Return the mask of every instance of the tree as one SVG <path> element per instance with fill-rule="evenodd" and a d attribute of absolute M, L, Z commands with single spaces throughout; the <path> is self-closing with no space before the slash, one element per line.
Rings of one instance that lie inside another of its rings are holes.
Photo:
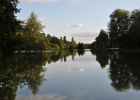
<path fill-rule="evenodd" d="M 19 30 L 20 26 L 20 21 L 16 19 L 16 16 L 14 15 L 20 11 L 17 7 L 18 2 L 19 4 L 18 0 L 0 0 L 0 48 L 3 53 L 6 52 L 4 53 L 12 52 L 16 50 L 16 47 L 19 42 L 19 40 L 17 43 L 16 39 L 17 41 L 17 37 L 16 32 Z"/>
<path fill-rule="evenodd" d="M 84 49 L 84 47 L 83 43 L 81 43 L 79 42 L 77 46 L 77 49 Z"/>
<path fill-rule="evenodd" d="M 96 48 L 99 49 L 104 49 L 108 48 L 109 44 L 109 38 L 107 32 L 105 30 L 101 30 L 99 35 L 98 36 L 97 38 L 96 36 Z"/>
<path fill-rule="evenodd" d="M 90 49 L 91 48 L 92 49 L 96 49 L 96 41 L 94 41 L 91 45 Z"/>
<path fill-rule="evenodd" d="M 66 40 L 66 36 L 63 37 L 64 42 L 68 41 Z"/>
<path fill-rule="evenodd" d="M 37 15 L 33 12 L 32 11 L 28 19 L 26 20 L 25 25 L 26 26 L 24 26 L 26 31 L 31 34 L 43 32 L 43 30 L 44 26 L 42 24 L 40 20 L 39 21 Z"/>
<path fill-rule="evenodd" d="M 32 12 L 28 19 L 27 18 L 26 23 L 24 23 L 22 32 L 25 42 L 25 50 L 45 50 L 47 47 L 47 42 L 48 44 L 47 38 L 44 33 L 40 33 L 44 31 L 43 30 L 44 26 L 42 24 L 38 19 L 34 12 Z"/>
<path fill-rule="evenodd" d="M 130 25 L 129 12 L 130 11 L 120 9 L 116 9 L 110 16 L 110 21 L 108 25 L 109 36 L 111 40 L 110 43 L 111 43 L 111 47 L 119 47 L 119 46 L 122 42 L 123 39 L 122 38 L 124 35 L 128 33 L 131 23 Z"/>
<path fill-rule="evenodd" d="M 76 48 L 77 44 L 74 39 L 74 38 L 73 36 L 70 44 L 70 47 L 68 48 L 72 49 Z"/>
<path fill-rule="evenodd" d="M 126 45 L 131 45 L 131 48 L 137 48 L 135 49 L 140 48 L 140 8 L 139 10 L 137 9 L 136 9 L 132 11 L 131 14 L 130 18 L 131 22 L 131 26 L 129 30 L 129 33 L 127 37 L 129 38 L 126 43 L 130 43 Z"/>

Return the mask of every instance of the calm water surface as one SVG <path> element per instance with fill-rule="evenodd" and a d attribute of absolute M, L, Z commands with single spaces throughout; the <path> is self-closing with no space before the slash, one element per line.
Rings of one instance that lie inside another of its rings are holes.
<path fill-rule="evenodd" d="M 97 51 L 91 51 L 87 50 L 85 51 L 61 51 L 49 52 L 41 54 L 25 55 L 19 55 L 14 58 L 10 59 L 9 57 L 8 61 L 12 64 L 6 64 L 11 68 L 7 68 L 2 71 L 0 82 L 1 82 L 0 88 L 1 88 L 0 92 L 2 96 L 0 100 L 139 100 L 140 98 L 140 53 L 134 53 L 130 52 L 124 53 L 125 52 L 117 53 L 119 52 Z M 1 64 L 5 64 L 4 60 Z"/>

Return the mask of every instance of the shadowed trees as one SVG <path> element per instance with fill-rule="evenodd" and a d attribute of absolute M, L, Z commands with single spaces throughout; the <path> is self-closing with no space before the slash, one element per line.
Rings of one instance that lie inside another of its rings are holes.
<path fill-rule="evenodd" d="M 110 21 L 108 25 L 108 28 L 110 40 L 110 46 L 112 47 L 116 47 L 114 48 L 120 47 L 122 41 L 121 41 L 123 36 L 128 33 L 130 25 L 129 11 L 120 9 L 116 9 L 110 16 Z"/>
<path fill-rule="evenodd" d="M 120 48 L 135 49 L 139 49 L 140 47 L 140 27 L 139 29 L 140 23 L 140 10 L 138 9 L 136 9 L 131 12 L 127 11 L 128 10 L 116 9 L 110 16 L 110 21 L 108 25 L 109 36 L 110 40 L 110 47 Z"/>
<path fill-rule="evenodd" d="M 110 42 L 107 32 L 105 30 L 101 30 L 99 34 L 96 38 L 95 40 L 97 40 L 92 43 L 90 48 L 93 49 L 104 50 L 108 48 L 109 46 L 109 40 Z"/>
<path fill-rule="evenodd" d="M 18 32 L 20 28 L 20 24 L 21 22 L 15 18 L 17 17 L 14 15 L 20 11 L 17 7 L 18 2 L 19 4 L 18 0 L 1 0 L 0 3 L 0 10 L 1 8 L 0 13 L 0 51 L 3 53 L 13 52 L 14 50 L 18 49 L 18 47 L 20 43 L 20 38 L 17 34 L 17 32 Z"/>
<path fill-rule="evenodd" d="M 99 49 L 104 49 L 108 48 L 109 42 L 109 40 L 107 32 L 105 30 L 101 30 L 99 35 L 98 36 L 97 38 L 96 36 L 96 48 Z"/>

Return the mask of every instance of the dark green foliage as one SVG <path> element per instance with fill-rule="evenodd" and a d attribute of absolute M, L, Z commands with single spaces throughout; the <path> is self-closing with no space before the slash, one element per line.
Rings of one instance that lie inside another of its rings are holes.
<path fill-rule="evenodd" d="M 140 27 L 139 29 L 140 25 L 140 10 L 136 9 L 131 12 L 129 12 L 125 10 L 118 9 L 114 11 L 110 16 L 110 21 L 108 26 L 110 41 L 110 47 L 115 47 L 123 49 L 139 49 L 140 47 Z"/>
<path fill-rule="evenodd" d="M 0 51 L 3 53 L 7 53 L 12 52 L 17 49 L 18 43 L 19 43 L 19 39 L 17 39 L 18 37 L 16 34 L 16 33 L 20 28 L 20 21 L 17 20 L 15 14 L 19 12 L 19 9 L 17 9 L 17 4 L 19 3 L 18 0 L 0 0 Z"/>
<path fill-rule="evenodd" d="M 97 38 L 96 36 L 96 48 L 99 49 L 104 49 L 108 48 L 109 42 L 109 40 L 107 32 L 103 30 L 101 30 L 99 35 L 98 36 Z"/>
<path fill-rule="evenodd" d="M 96 49 L 96 41 L 94 41 L 91 45 L 90 49 L 91 48 L 92 49 Z"/>
<path fill-rule="evenodd" d="M 110 21 L 108 25 L 108 26 L 110 41 L 111 44 L 109 45 L 112 47 L 119 47 L 119 46 L 121 43 L 120 39 L 121 40 L 122 38 L 120 37 L 122 37 L 126 34 L 127 34 L 129 30 L 130 25 L 129 21 L 130 23 L 129 16 L 129 11 L 120 9 L 116 9 L 110 16 Z"/>
<path fill-rule="evenodd" d="M 97 38 L 96 36 L 96 41 L 93 42 L 89 47 L 92 49 L 98 49 L 103 50 L 108 48 L 109 46 L 109 40 L 110 42 L 107 32 L 105 30 L 101 30 L 98 36 Z"/>
<path fill-rule="evenodd" d="M 84 49 L 84 44 L 79 42 L 77 46 L 77 49 Z"/>

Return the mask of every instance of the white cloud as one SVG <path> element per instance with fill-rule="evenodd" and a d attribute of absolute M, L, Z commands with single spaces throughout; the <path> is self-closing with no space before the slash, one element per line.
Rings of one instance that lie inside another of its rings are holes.
<path fill-rule="evenodd" d="M 57 0 L 20 0 L 18 1 L 31 3 L 38 2 L 48 2 L 49 3 L 59 1 Z"/>
<path fill-rule="evenodd" d="M 81 23 L 77 23 L 79 24 L 71 25 L 68 24 L 65 26 L 74 28 L 78 27 L 82 27 L 85 26 Z"/>

